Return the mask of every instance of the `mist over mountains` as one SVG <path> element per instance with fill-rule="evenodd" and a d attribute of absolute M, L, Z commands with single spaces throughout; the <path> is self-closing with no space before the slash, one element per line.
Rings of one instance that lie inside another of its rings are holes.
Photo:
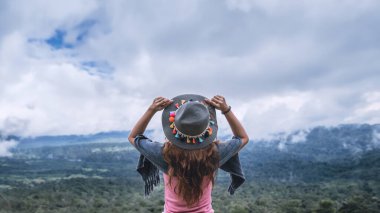
<path fill-rule="evenodd" d="M 380 124 L 344 124 L 330 127 L 322 126 L 318 126 L 313 128 L 287 132 L 276 133 L 267 138 L 254 140 L 242 151 L 247 152 L 255 152 L 259 151 L 259 156 L 263 156 L 260 153 L 277 153 L 291 155 L 303 160 L 308 160 L 320 162 L 327 162 L 333 160 L 352 156 L 357 157 L 372 150 L 380 148 Z M 101 132 L 96 134 L 82 135 L 41 136 L 35 137 L 27 137 L 23 138 L 15 135 L 0 135 L 0 139 L 4 142 L 11 141 L 17 143 L 17 147 L 12 147 L 12 151 L 21 149 L 45 147 L 53 147 L 71 145 L 89 144 L 96 143 L 100 144 L 105 143 L 119 143 L 129 146 L 127 138 L 130 131 L 112 131 L 110 132 Z M 229 135 L 223 135 L 218 138 L 223 141 L 227 140 L 232 137 Z M 144 133 L 151 138 L 154 130 L 148 130 Z M 153 140 L 159 140 L 152 137 Z"/>
<path fill-rule="evenodd" d="M 380 124 L 343 124 L 331 127 L 322 126 L 290 132 L 277 133 L 268 138 L 251 141 L 239 154 L 246 175 L 251 178 L 264 180 L 269 178 L 275 181 L 317 181 L 344 177 L 349 178 L 373 178 L 379 172 L 380 166 L 376 166 L 380 160 Z M 29 159 L 77 161 L 89 161 L 93 162 L 112 161 L 124 161 L 132 162 L 130 156 L 137 158 L 139 153 L 130 144 L 127 139 L 129 131 L 113 131 L 87 135 L 44 136 L 23 138 L 15 136 L 8 136 L 2 140 L 14 142 L 13 146 L 8 151 L 5 157 L 22 160 Z M 144 134 L 155 141 L 153 130 L 147 130 Z M 225 141 L 229 139 L 231 135 L 218 136 L 220 140 Z"/>
<path fill-rule="evenodd" d="M 345 178 L 350 179 L 376 179 L 380 171 L 380 144 L 379 135 L 380 125 L 358 124 L 348 124 L 331 127 L 325 127 L 321 126 L 312 128 L 308 130 L 300 130 L 289 133 L 282 133 L 276 134 L 270 139 L 256 141 L 248 146 L 246 152 L 242 152 L 242 161 L 250 162 L 245 165 L 247 173 L 253 177 L 259 179 L 271 178 L 275 180 L 284 181 L 321 181 Z"/>
<path fill-rule="evenodd" d="M 249 147 L 252 149 L 273 149 L 277 148 L 279 152 L 291 154 L 299 157 L 305 160 L 326 161 L 337 159 L 348 156 L 356 156 L 372 150 L 380 148 L 380 125 L 378 124 L 371 125 L 367 124 L 347 124 L 331 127 L 318 126 L 307 130 L 299 130 L 289 133 L 280 133 L 274 134 L 272 138 L 255 141 L 253 145 Z"/>

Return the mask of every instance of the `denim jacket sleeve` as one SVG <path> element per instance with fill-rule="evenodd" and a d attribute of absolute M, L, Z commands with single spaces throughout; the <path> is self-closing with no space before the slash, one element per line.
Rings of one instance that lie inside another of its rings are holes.
<path fill-rule="evenodd" d="M 162 153 L 163 143 L 153 141 L 141 134 L 135 137 L 135 147 L 141 154 L 138 162 L 137 169 L 145 183 L 145 196 L 149 195 L 153 188 L 155 186 L 159 184 L 159 169 L 166 174 L 168 169 L 168 164 L 164 161 Z M 220 158 L 219 168 L 229 173 L 231 177 L 231 183 L 227 191 L 232 195 L 237 188 L 245 181 L 244 175 L 241 168 L 239 157 L 237 153 L 242 142 L 240 138 L 234 136 L 233 138 L 224 142 L 217 144 L 218 149 Z"/>
<path fill-rule="evenodd" d="M 245 182 L 245 178 L 240 162 L 239 154 L 238 152 L 240 147 L 242 143 L 241 138 L 237 137 L 238 136 L 233 136 L 232 139 L 225 141 L 227 142 L 222 142 L 218 144 L 219 153 L 220 157 L 220 169 L 230 174 L 231 180 L 230 187 L 229 185 L 228 191 L 231 195 L 234 194 L 235 190 L 239 187 Z"/>
<path fill-rule="evenodd" d="M 166 173 L 168 168 L 168 164 L 164 161 L 162 153 L 163 145 L 165 144 L 155 141 L 153 141 L 142 134 L 138 135 L 137 135 L 134 142 L 135 142 L 135 146 L 137 150 L 160 170 Z"/>
<path fill-rule="evenodd" d="M 166 163 L 163 159 L 162 152 L 162 143 L 156 142 L 151 140 L 141 134 L 135 137 L 134 143 L 137 150 L 141 153 L 139 158 L 137 167 L 136 169 L 140 174 L 144 182 L 145 194 L 143 195 L 148 196 L 152 191 L 155 186 L 159 185 L 160 181 L 159 174 L 159 170 L 166 171 L 168 167 Z"/>
<path fill-rule="evenodd" d="M 239 149 L 242 143 L 241 138 L 237 137 L 238 136 L 233 136 L 232 139 L 225 141 L 227 142 L 222 142 L 218 143 L 218 149 L 220 158 L 220 162 L 219 165 L 221 166 L 224 164 L 239 151 Z"/>

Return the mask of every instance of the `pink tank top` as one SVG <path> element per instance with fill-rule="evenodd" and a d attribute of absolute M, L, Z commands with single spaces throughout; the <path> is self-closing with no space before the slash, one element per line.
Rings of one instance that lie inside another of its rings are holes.
<path fill-rule="evenodd" d="M 211 192 L 212 192 L 212 181 L 207 181 L 205 176 L 202 186 L 203 186 L 203 194 L 199 202 L 191 207 L 190 208 L 186 207 L 186 202 L 179 197 L 174 191 L 174 186 L 176 186 L 178 180 L 174 176 L 172 179 L 172 187 L 170 186 L 169 181 L 169 176 L 164 173 L 163 174 L 165 186 L 165 199 L 164 212 L 167 213 L 179 213 L 179 212 L 183 213 L 187 212 L 208 213 L 214 213 L 214 211 L 211 204 L 212 202 Z"/>

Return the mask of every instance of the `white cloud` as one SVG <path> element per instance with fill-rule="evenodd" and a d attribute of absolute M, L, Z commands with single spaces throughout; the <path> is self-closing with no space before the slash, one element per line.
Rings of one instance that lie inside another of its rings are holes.
<path fill-rule="evenodd" d="M 291 140 L 292 143 L 296 143 L 305 142 L 306 140 L 306 138 L 309 133 L 309 131 L 303 130 L 305 131 L 300 131 L 292 135 Z"/>
<path fill-rule="evenodd" d="M 25 1 L 12 1 L 1 5 L 0 21 L 5 27 L 0 30 L 0 128 L 9 129 L 9 121 L 19 121 L 17 134 L 24 135 L 90 133 L 101 131 L 130 129 L 156 96 L 172 97 L 184 93 L 198 93 L 211 97 L 216 94 L 224 95 L 252 138 L 260 138 L 273 132 L 307 128 L 316 125 L 330 125 L 348 122 L 379 123 L 379 102 L 378 96 L 380 76 L 378 72 L 380 65 L 377 59 L 380 54 L 378 31 L 374 24 L 379 19 L 380 4 L 376 1 L 364 1 L 359 4 L 353 1 L 326 1 L 319 3 L 312 1 L 267 1 L 229 0 L 225 2 L 217 1 L 162 2 L 155 4 L 147 4 L 142 1 L 113 1 L 105 3 L 97 1 L 57 1 L 50 3 L 35 0 L 32 5 Z M 62 42 L 73 44 L 74 48 L 55 49 L 43 41 L 55 34 L 56 30 L 63 30 L 67 33 Z M 155 129 L 154 135 L 162 139 L 160 116 L 159 112 L 148 127 Z M 228 124 L 219 113 L 220 133 L 230 133 Z M 89 20 L 93 24 L 81 28 L 81 24 Z M 85 36 L 82 41 L 77 41 L 78 36 L 85 32 Z M 93 62 L 88 67 L 83 68 L 83 62 Z M 105 68 L 95 64 L 106 64 Z"/>
<path fill-rule="evenodd" d="M 346 122 L 359 122 L 379 123 L 378 116 L 380 113 L 380 92 L 376 91 L 372 91 L 370 92 L 365 92 L 362 96 L 362 100 L 358 105 L 353 111 L 352 114 L 345 119 Z"/>
<path fill-rule="evenodd" d="M 13 140 L 5 141 L 4 142 L 1 138 L 0 141 L 0 157 L 12 157 L 12 153 L 11 153 L 10 149 L 14 147 L 18 144 L 18 142 Z"/>
<path fill-rule="evenodd" d="M 277 0 L 226 0 L 226 4 L 229 9 L 236 10 L 240 10 L 246 12 L 263 12 L 267 15 L 274 16 L 281 16 L 288 15 L 292 13 L 298 15 L 303 14 L 307 17 L 312 18 L 317 20 L 330 19 L 336 20 L 337 19 L 345 19 L 355 17 L 359 15 L 364 11 L 370 10 L 378 6 L 378 2 L 375 0 L 367 0 L 361 1 L 359 5 L 356 1 L 348 0 L 344 1 L 334 0 L 317 0 L 319 1 L 311 0 L 312 1 L 304 0 L 301 1 L 297 0 L 289 0 L 285 1 Z"/>
<path fill-rule="evenodd" d="M 9 49 L 13 49 L 24 50 L 25 52 L 19 51 L 13 55 L 9 54 L 2 58 L 2 66 L 6 72 L 2 72 L 4 81 L 1 92 L 0 120 L 3 121 L 13 117 L 29 121 L 29 124 L 23 133 L 27 135 L 44 134 L 56 134 L 85 133 L 108 130 L 128 128 L 131 124 L 129 119 L 136 119 L 134 112 L 143 112 L 140 109 L 140 103 L 146 103 L 146 101 L 132 95 L 128 96 L 123 96 L 118 89 L 114 87 L 112 81 L 98 76 L 90 75 L 86 72 L 75 66 L 63 55 L 51 58 L 46 58 L 38 59 L 29 57 L 28 52 L 27 43 L 19 42 L 7 42 L 6 44 Z M 12 58 L 20 58 L 22 64 L 19 64 L 17 59 Z"/>
<path fill-rule="evenodd" d="M 373 143 L 375 147 L 379 147 L 380 145 L 380 132 L 378 129 L 377 131 L 373 131 L 372 140 Z"/>

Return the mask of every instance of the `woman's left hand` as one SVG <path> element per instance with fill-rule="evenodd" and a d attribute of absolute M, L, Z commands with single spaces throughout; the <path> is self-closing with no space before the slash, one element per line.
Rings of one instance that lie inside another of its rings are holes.
<path fill-rule="evenodd" d="M 162 97 L 158 97 L 154 99 L 153 102 L 149 108 L 149 109 L 154 111 L 155 112 L 160 111 L 162 110 L 173 102 L 173 100 L 170 100 L 166 98 Z"/>

